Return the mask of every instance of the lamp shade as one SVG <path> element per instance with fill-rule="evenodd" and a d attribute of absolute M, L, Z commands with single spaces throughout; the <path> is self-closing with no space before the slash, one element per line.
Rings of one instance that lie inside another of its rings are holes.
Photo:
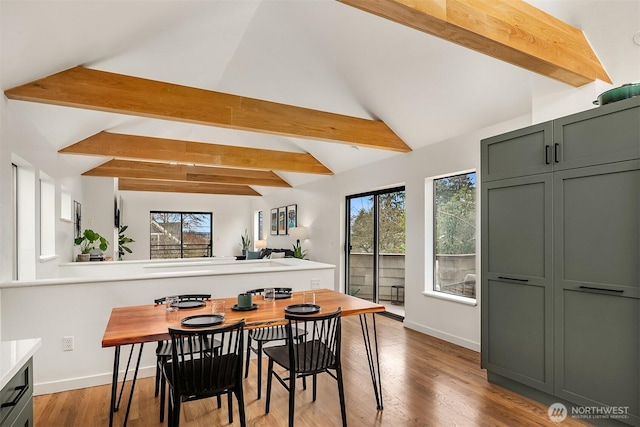
<path fill-rule="evenodd" d="M 256 243 L 256 248 L 263 249 L 267 247 L 267 241 L 265 240 L 257 240 Z"/>
<path fill-rule="evenodd" d="M 302 240 L 307 239 L 309 234 L 307 228 L 302 226 L 298 226 L 298 227 L 291 228 L 289 231 L 289 235 L 294 239 L 298 240 Z"/>

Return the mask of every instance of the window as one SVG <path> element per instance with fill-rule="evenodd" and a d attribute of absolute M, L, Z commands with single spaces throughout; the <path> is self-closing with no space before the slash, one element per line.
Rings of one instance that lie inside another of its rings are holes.
<path fill-rule="evenodd" d="M 263 212 L 264 211 L 260 210 L 255 212 L 254 221 L 254 227 L 255 233 L 253 241 L 255 245 L 259 240 L 261 240 L 265 238 L 263 226 L 264 223 Z"/>
<path fill-rule="evenodd" d="M 12 233 L 13 244 L 12 265 L 12 280 L 18 280 L 18 255 L 20 247 L 18 243 L 18 220 L 19 216 L 18 205 L 18 168 L 16 164 L 12 163 L 12 210 L 13 214 Z"/>
<path fill-rule="evenodd" d="M 181 212 L 150 212 L 150 259 L 212 257 L 212 213 Z"/>
<path fill-rule="evenodd" d="M 60 199 L 60 216 L 61 220 L 69 222 L 73 221 L 72 220 L 72 208 L 71 195 L 63 188 L 61 188 Z"/>
<path fill-rule="evenodd" d="M 15 254 L 14 265 L 15 270 L 13 275 L 16 280 L 36 280 L 36 261 L 39 256 L 40 249 L 39 244 L 39 231 L 37 225 L 40 221 L 36 200 L 39 190 L 39 178 L 33 166 L 16 155 L 12 153 L 14 177 L 13 199 L 14 203 L 14 221 L 13 225 L 15 236 Z"/>
<path fill-rule="evenodd" d="M 41 173 L 40 182 L 40 253 L 41 257 L 49 257 L 55 255 L 55 223 L 56 219 L 55 210 L 55 187 L 53 182 L 45 175 Z"/>
<path fill-rule="evenodd" d="M 433 179 L 433 290 L 442 293 L 475 299 L 476 295 L 476 173 L 471 172 Z"/>

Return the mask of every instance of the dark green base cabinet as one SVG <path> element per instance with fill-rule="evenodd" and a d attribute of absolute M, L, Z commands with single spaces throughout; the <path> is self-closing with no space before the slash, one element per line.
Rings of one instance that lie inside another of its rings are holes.
<path fill-rule="evenodd" d="M 31 358 L 12 378 L 0 392 L 0 426 L 5 427 L 33 427 L 33 405 L 32 401 L 33 387 L 33 363 Z"/>
<path fill-rule="evenodd" d="M 640 425 L 640 401 L 639 397 L 640 375 L 638 364 L 640 357 L 640 337 L 638 333 L 640 322 L 640 299 L 601 294 L 594 292 L 574 290 L 559 290 L 558 301 L 563 310 L 558 310 L 556 340 L 556 380 L 555 395 L 584 407 L 609 407 L 629 417 L 626 421 L 633 425 Z"/>
<path fill-rule="evenodd" d="M 567 415 L 600 425 L 640 425 L 640 98 L 633 98 L 482 141 L 482 295 L 482 365 L 487 369 L 489 380 L 548 404 L 561 403 L 567 407 Z"/>

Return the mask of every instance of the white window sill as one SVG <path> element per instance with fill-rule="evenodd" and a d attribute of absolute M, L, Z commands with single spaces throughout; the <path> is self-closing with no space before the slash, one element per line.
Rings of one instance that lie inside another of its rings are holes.
<path fill-rule="evenodd" d="M 42 255 L 39 257 L 39 261 L 42 262 L 46 262 L 58 259 L 59 256 L 55 254 L 51 255 Z"/>
<path fill-rule="evenodd" d="M 422 293 L 424 296 L 436 298 L 471 306 L 477 306 L 477 299 L 459 296 L 440 292 L 426 290 Z"/>

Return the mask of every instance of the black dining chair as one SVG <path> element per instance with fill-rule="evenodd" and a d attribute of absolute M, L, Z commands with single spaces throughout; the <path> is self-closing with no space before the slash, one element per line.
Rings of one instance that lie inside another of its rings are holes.
<path fill-rule="evenodd" d="M 265 412 L 269 414 L 272 382 L 273 376 L 289 391 L 289 426 L 294 427 L 295 391 L 296 378 L 313 377 L 313 402 L 317 394 L 316 376 L 321 373 L 326 373 L 337 380 L 342 420 L 342 425 L 346 427 L 347 423 L 341 360 L 341 308 L 334 312 L 320 315 L 306 315 L 284 314 L 288 322 L 286 326 L 289 332 L 286 345 L 266 348 L 264 352 L 269 357 L 268 369 L 267 392 Z M 302 330 L 306 335 L 306 340 L 302 342 L 295 341 L 292 332 L 296 328 Z M 274 363 L 286 370 L 287 377 L 274 371 Z"/>
<path fill-rule="evenodd" d="M 270 326 L 253 329 L 248 332 L 247 346 L 245 360 L 245 371 L 244 378 L 248 377 L 250 362 L 250 357 L 252 350 L 257 356 L 257 399 L 261 399 L 262 365 L 263 344 L 271 342 L 286 340 L 288 336 L 286 325 L 280 325 L 278 326 Z M 279 298 L 291 298 L 292 288 L 288 287 L 273 288 Z M 255 295 L 264 294 L 265 288 L 253 289 L 246 292 Z M 296 340 L 304 339 L 304 333 L 301 331 L 296 331 Z M 254 348 L 252 343 L 256 343 Z"/>
<path fill-rule="evenodd" d="M 163 340 L 165 341 L 158 341 L 156 349 L 156 364 L 155 387 L 155 396 L 157 397 L 160 392 L 160 422 L 164 422 L 165 400 L 166 385 L 164 377 L 162 375 L 162 370 L 165 363 L 170 360 L 172 353 L 171 341 Z M 174 295 L 178 298 L 178 302 L 191 301 L 200 301 L 205 302 L 211 299 L 211 294 L 185 294 L 183 295 Z M 156 305 L 164 305 L 169 296 L 153 300 Z M 208 345 L 207 350 L 211 351 L 212 347 Z M 219 399 L 218 407 L 222 406 Z"/>
<path fill-rule="evenodd" d="M 169 426 L 179 426 L 181 402 L 197 400 L 227 394 L 229 405 L 229 423 L 233 423 L 232 393 L 236 395 L 241 426 L 246 426 L 246 422 L 242 380 L 243 336 L 245 320 L 237 322 L 229 325 L 206 329 L 189 330 L 169 328 L 172 345 L 172 359 L 164 365 L 163 372 L 169 387 Z M 219 351 L 214 354 L 205 350 L 208 342 L 220 342 Z M 199 347 L 197 352 L 192 350 Z"/>

